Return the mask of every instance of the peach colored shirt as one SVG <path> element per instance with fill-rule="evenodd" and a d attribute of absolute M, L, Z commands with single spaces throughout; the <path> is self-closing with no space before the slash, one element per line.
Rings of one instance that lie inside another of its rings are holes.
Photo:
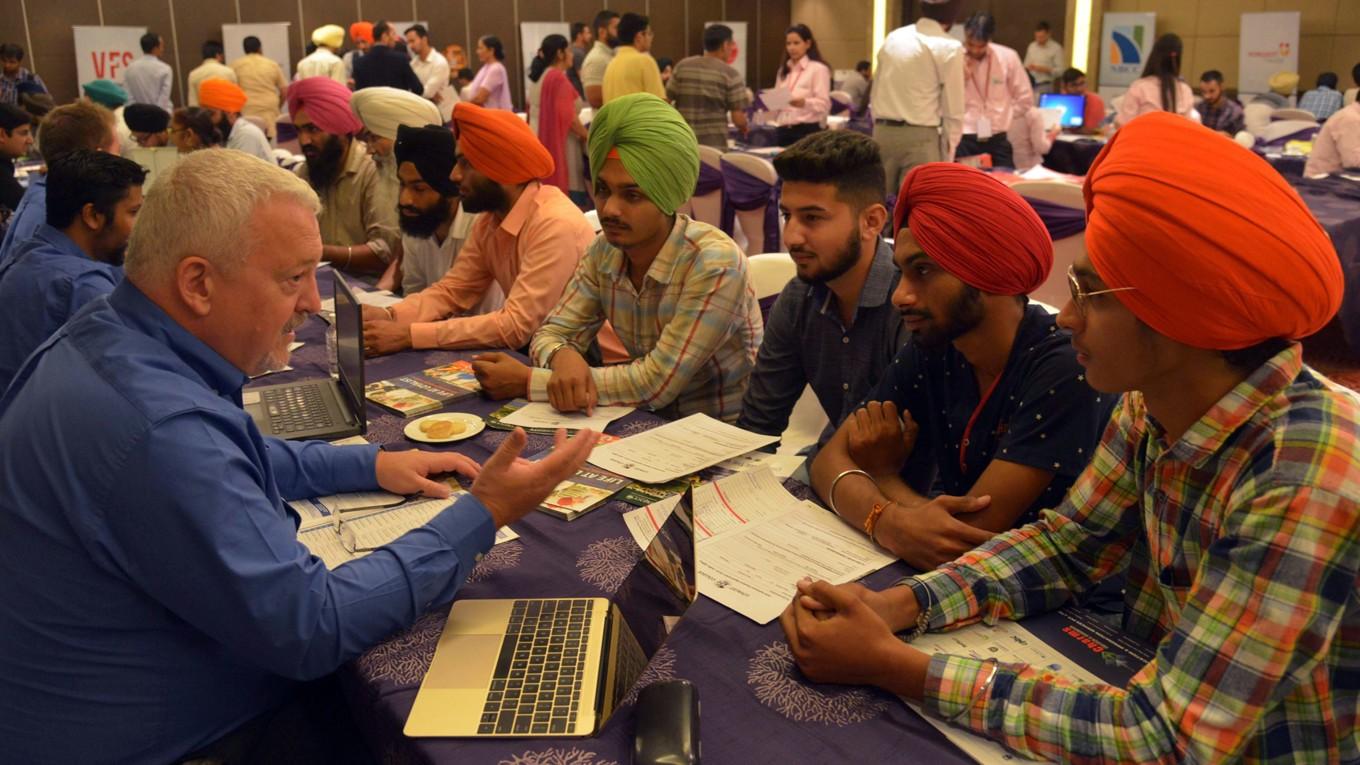
<path fill-rule="evenodd" d="M 558 188 L 534 182 L 528 185 L 503 221 L 490 214 L 480 215 L 452 268 L 437 282 L 393 307 L 394 319 L 410 323 L 413 348 L 524 348 L 554 306 L 595 234 L 582 212 Z M 507 293 L 501 309 L 476 316 L 459 316 L 476 309 L 493 281 Z"/>
<path fill-rule="evenodd" d="M 1313 141 L 1313 148 L 1304 172 L 1309 175 L 1340 172 L 1344 168 L 1360 168 L 1360 104 L 1353 104 L 1337 112 L 1330 117 Z"/>

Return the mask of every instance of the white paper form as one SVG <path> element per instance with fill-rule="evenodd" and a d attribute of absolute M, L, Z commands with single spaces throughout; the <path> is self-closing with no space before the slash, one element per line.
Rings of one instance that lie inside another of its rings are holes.
<path fill-rule="evenodd" d="M 766 624 L 779 616 L 792 600 L 799 580 L 805 577 L 841 585 L 855 580 L 897 561 L 836 515 L 810 502 L 800 502 L 778 513 L 718 537 L 699 541 L 699 592 L 761 624 Z"/>
<path fill-rule="evenodd" d="M 626 512 L 623 517 L 625 524 L 631 535 L 641 549 L 645 550 L 650 544 L 662 525 L 682 498 L 683 494 L 677 494 L 658 501 L 647 506 Z"/>
<path fill-rule="evenodd" d="M 299 530 L 298 539 L 330 569 L 349 561 L 363 557 L 375 549 L 394 541 L 409 531 L 426 524 L 457 498 L 457 493 L 449 498 L 418 501 L 401 507 L 363 512 L 336 519 L 326 519 L 319 523 L 305 524 Z M 496 531 L 493 545 L 518 539 L 519 535 L 507 526 Z"/>
<path fill-rule="evenodd" d="M 786 479 L 792 476 L 804 463 L 807 459 L 805 455 L 791 454 L 779 454 L 758 450 L 718 463 L 716 468 L 736 473 L 763 468 L 769 468 L 777 478 Z"/>
<path fill-rule="evenodd" d="M 589 459 L 591 464 L 646 483 L 662 483 L 682 477 L 777 441 L 780 437 L 751 433 L 703 414 L 695 414 L 674 422 L 595 448 Z"/>
<path fill-rule="evenodd" d="M 590 429 L 600 433 L 612 422 L 634 411 L 634 407 L 616 406 L 597 406 L 592 414 L 588 415 L 582 412 L 570 413 L 559 412 L 548 403 L 530 402 L 502 419 L 505 424 L 529 428 L 563 428 L 569 430 Z"/>
<path fill-rule="evenodd" d="M 774 111 L 788 108 L 792 97 L 792 91 L 786 88 L 772 88 L 761 90 L 759 95 L 767 111 Z"/>
<path fill-rule="evenodd" d="M 798 504 L 798 499 L 784 489 L 778 480 L 767 467 L 752 471 L 731 475 L 696 487 L 693 491 L 696 535 L 699 540 L 708 539 L 771 516 L 777 515 Z M 683 495 L 676 495 L 624 514 L 624 521 L 641 548 L 645 549 Z"/>

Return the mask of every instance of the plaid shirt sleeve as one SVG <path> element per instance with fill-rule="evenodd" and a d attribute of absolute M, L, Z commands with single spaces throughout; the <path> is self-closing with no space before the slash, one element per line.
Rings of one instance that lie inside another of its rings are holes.
<path fill-rule="evenodd" d="M 597 335 L 605 319 L 600 297 L 600 260 L 604 253 L 604 237 L 599 237 L 587 249 L 557 303 L 548 314 L 542 325 L 534 334 L 530 343 L 529 357 L 535 364 L 534 374 L 540 375 L 543 389 L 552 370 L 546 368 L 549 354 L 563 343 L 570 344 L 583 353 Z M 530 396 L 535 400 L 546 400 L 546 396 Z"/>

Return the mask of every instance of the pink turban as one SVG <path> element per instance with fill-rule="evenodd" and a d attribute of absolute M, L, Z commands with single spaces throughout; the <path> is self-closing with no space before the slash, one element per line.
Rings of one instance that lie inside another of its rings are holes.
<path fill-rule="evenodd" d="M 298 111 L 303 109 L 315 125 L 327 133 L 349 135 L 358 134 L 362 129 L 362 124 L 350 109 L 351 91 L 344 85 L 326 76 L 307 77 L 294 83 L 287 88 L 287 101 L 290 114 L 295 118 Z"/>
<path fill-rule="evenodd" d="M 894 233 L 907 226 L 925 253 L 953 276 L 982 292 L 1001 295 L 1026 295 L 1040 286 L 1048 276 L 1053 264 L 1053 245 L 1049 233 L 1033 208 L 1017 193 L 988 174 L 977 169 L 953 163 L 930 163 L 917 166 L 905 177 L 894 208 Z"/>

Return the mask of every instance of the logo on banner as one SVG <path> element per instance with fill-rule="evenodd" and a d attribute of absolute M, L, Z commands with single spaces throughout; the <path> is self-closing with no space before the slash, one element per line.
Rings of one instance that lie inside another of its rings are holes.
<path fill-rule="evenodd" d="M 1111 65 L 1125 70 L 1139 67 L 1143 64 L 1141 52 L 1143 45 L 1145 30 L 1144 25 L 1116 26 L 1111 30 L 1110 57 Z"/>

